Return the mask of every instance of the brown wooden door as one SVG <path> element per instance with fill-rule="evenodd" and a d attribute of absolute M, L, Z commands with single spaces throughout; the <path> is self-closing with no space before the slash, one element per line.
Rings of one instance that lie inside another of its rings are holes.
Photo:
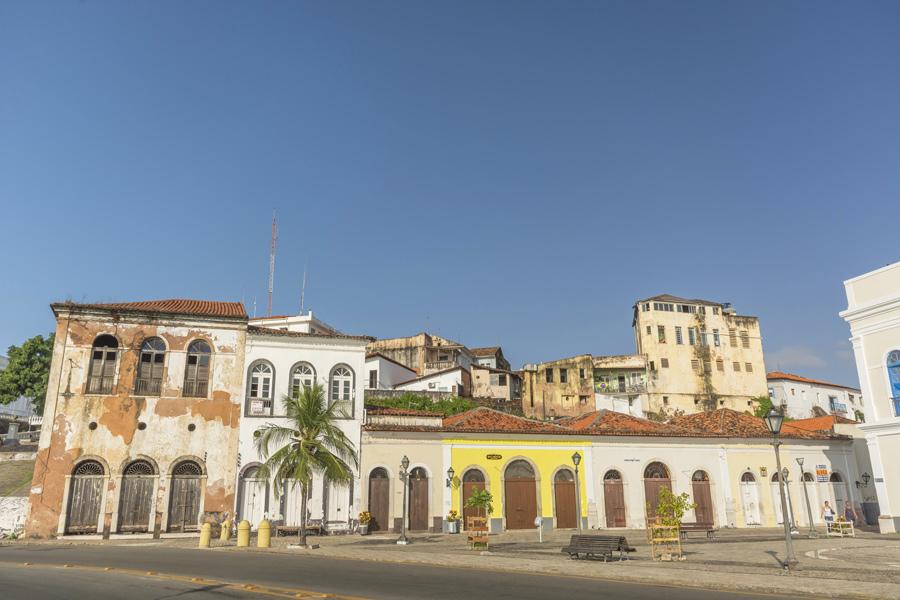
<path fill-rule="evenodd" d="M 151 476 L 125 476 L 123 480 L 119 513 L 119 525 L 118 530 L 122 532 L 145 532 L 149 530 L 150 510 L 155 477 Z"/>
<path fill-rule="evenodd" d="M 648 505 L 647 518 L 651 518 L 656 516 L 656 510 L 659 500 L 659 492 L 664 488 L 671 491 L 671 481 L 668 479 L 644 479 L 645 493 L 645 500 Z"/>
<path fill-rule="evenodd" d="M 521 479 L 507 480 L 505 482 L 506 529 L 529 529 L 534 528 L 534 520 L 537 515 L 535 480 Z"/>
<path fill-rule="evenodd" d="M 84 476 L 78 475 L 71 478 L 71 483 L 66 531 L 68 533 L 95 533 L 97 529 L 102 494 L 103 476 Z"/>
<path fill-rule="evenodd" d="M 470 469 L 462 476 L 461 495 L 461 501 L 463 521 L 463 527 L 467 529 L 467 523 L 468 517 L 479 516 L 486 516 L 483 509 L 466 507 L 466 503 L 475 489 L 484 490 L 486 486 L 484 474 L 480 471 L 476 469 Z"/>
<path fill-rule="evenodd" d="M 558 529 L 577 528 L 576 503 L 576 491 L 574 481 L 555 481 L 554 486 L 555 503 L 557 526 Z"/>
<path fill-rule="evenodd" d="M 424 469 L 416 468 L 410 473 L 409 486 L 409 531 L 427 531 L 429 527 L 428 494 L 428 479 Z"/>
<path fill-rule="evenodd" d="M 626 527 L 626 516 L 624 496 L 624 487 L 621 480 L 604 480 L 604 498 L 606 517 L 606 523 L 607 527 Z"/>
<path fill-rule="evenodd" d="M 369 532 L 380 531 L 389 531 L 391 526 L 389 519 L 389 479 L 385 470 L 380 468 L 375 470 L 370 474 L 369 483 L 369 511 L 372 517 L 369 526 Z"/>
<path fill-rule="evenodd" d="M 692 480 L 693 500 L 697 505 L 695 509 L 696 521 L 699 524 L 711 526 L 714 524 L 714 512 L 709 481 L 700 481 Z"/>

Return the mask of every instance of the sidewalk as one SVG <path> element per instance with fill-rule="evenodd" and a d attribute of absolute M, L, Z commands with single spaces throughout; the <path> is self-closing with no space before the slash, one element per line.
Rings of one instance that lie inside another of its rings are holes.
<path fill-rule="evenodd" d="M 859 532 L 856 538 L 822 538 L 810 540 L 803 536 L 794 536 L 794 546 L 800 565 L 790 574 L 784 574 L 777 559 L 784 556 L 784 540 L 780 529 L 722 530 L 716 542 L 699 537 L 684 542 L 685 562 L 652 562 L 644 532 L 640 530 L 615 531 L 615 535 L 625 535 L 637 551 L 625 562 L 573 560 L 559 552 L 572 533 L 556 531 L 545 534 L 543 543 L 538 543 L 536 532 L 507 532 L 491 536 L 490 553 L 467 550 L 465 535 L 413 534 L 409 546 L 396 546 L 396 535 L 310 537 L 310 543 L 319 544 L 316 550 L 291 549 L 287 545 L 296 543 L 296 537 L 274 538 L 271 549 L 236 548 L 233 541 L 226 543 L 213 541 L 213 551 L 291 553 L 319 559 L 336 558 L 358 560 L 429 564 L 451 568 L 513 571 L 647 583 L 668 586 L 699 587 L 718 590 L 805 595 L 833 598 L 873 598 L 900 599 L 900 537 Z M 197 539 L 163 540 L 113 540 L 102 542 L 55 542 L 60 543 L 83 543 L 164 545 L 176 547 L 196 547 Z"/>

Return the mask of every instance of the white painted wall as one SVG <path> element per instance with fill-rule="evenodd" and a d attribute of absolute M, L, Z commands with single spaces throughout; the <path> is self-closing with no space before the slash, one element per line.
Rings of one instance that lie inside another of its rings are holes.
<path fill-rule="evenodd" d="M 836 414 L 849 419 L 855 419 L 855 410 L 863 410 L 863 403 L 861 393 L 857 390 L 820 385 L 785 379 L 768 379 L 769 397 L 774 399 L 775 405 L 787 405 L 787 416 L 796 419 L 803 419 L 813 417 L 813 407 L 817 406 L 829 414 Z M 832 411 L 829 397 L 834 397 L 836 401 L 846 407 L 846 412 Z"/>
<path fill-rule="evenodd" d="M 317 382 L 325 388 L 327 397 L 330 371 L 337 365 L 344 364 L 351 368 L 355 376 L 352 393 L 354 409 L 353 418 L 339 421 L 338 425 L 353 442 L 359 453 L 361 426 L 363 417 L 364 391 L 366 382 L 365 355 L 366 340 L 335 337 L 277 337 L 248 334 L 242 399 L 247 397 L 249 366 L 260 358 L 269 361 L 275 368 L 274 395 L 274 416 L 257 417 L 246 415 L 246 402 L 242 402 L 242 414 L 240 430 L 237 506 L 242 503 L 240 473 L 250 464 L 264 461 L 254 446 L 254 432 L 265 423 L 280 422 L 287 424 L 287 420 L 277 418 L 283 413 L 281 398 L 289 392 L 291 367 L 300 361 L 307 362 L 314 367 Z M 330 515 L 323 515 L 324 491 L 321 476 L 316 476 L 308 508 L 312 519 L 328 518 L 336 528 L 352 519 L 357 519 L 360 493 L 358 472 L 356 473 L 351 488 L 331 489 Z M 275 495 L 274 487 L 270 481 L 264 514 L 270 519 L 279 520 L 283 518 L 280 498 Z M 299 492 L 293 494 L 289 491 L 287 495 L 291 502 L 299 503 Z M 299 508 L 292 508 L 294 513 L 299 516 Z"/>
<path fill-rule="evenodd" d="M 369 372 L 373 370 L 377 371 L 378 376 L 376 389 L 391 389 L 396 385 L 417 377 L 416 372 L 397 363 L 386 359 L 378 354 L 365 359 L 365 387 L 369 389 Z"/>
<path fill-rule="evenodd" d="M 595 405 L 597 410 L 609 410 L 622 413 L 629 414 L 633 416 L 644 418 L 645 415 L 643 407 L 648 402 L 645 394 L 634 395 L 634 400 L 630 401 L 628 396 L 610 395 L 595 393 Z"/>
<path fill-rule="evenodd" d="M 463 385 L 463 375 L 461 370 L 456 369 L 452 371 L 436 374 L 407 383 L 395 386 L 395 389 L 414 391 L 431 391 L 452 392 L 455 385 L 459 390 Z"/>

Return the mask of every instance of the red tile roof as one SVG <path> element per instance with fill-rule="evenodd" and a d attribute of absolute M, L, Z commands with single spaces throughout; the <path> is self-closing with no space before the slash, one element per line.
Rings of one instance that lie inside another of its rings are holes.
<path fill-rule="evenodd" d="M 241 318 L 247 319 L 246 310 L 241 302 L 231 302 L 185 299 L 164 299 L 159 300 L 119 303 L 77 303 L 71 302 L 55 303 L 50 306 L 55 310 L 59 308 L 79 308 L 96 309 L 117 312 L 150 313 Z"/>
<path fill-rule="evenodd" d="M 499 345 L 494 347 L 470 348 L 471 353 L 476 356 L 492 356 L 496 354 L 500 349 Z"/>
<path fill-rule="evenodd" d="M 671 420 L 672 424 L 692 431 L 696 435 L 708 435 L 715 437 L 767 438 L 772 437 L 761 418 L 726 408 L 721 408 L 715 411 L 698 413 L 677 417 Z M 819 439 L 826 439 L 830 436 L 819 433 L 791 428 L 789 424 L 785 422 L 780 437 L 786 438 Z"/>
<path fill-rule="evenodd" d="M 566 426 L 573 430 L 596 435 L 649 435 L 672 436 L 684 436 L 690 433 L 682 428 L 672 424 L 656 422 L 622 413 L 606 410 L 600 410 L 567 420 Z"/>
<path fill-rule="evenodd" d="M 859 388 L 838 384 L 823 381 L 805 377 L 790 373 L 777 371 L 767 373 L 767 380 L 787 380 L 817 385 L 821 385 L 843 389 L 859 391 Z"/>
<path fill-rule="evenodd" d="M 837 415 L 826 415 L 824 416 L 796 420 L 785 422 L 784 427 L 800 429 L 806 431 L 834 431 L 834 424 L 857 424 L 857 422 Z"/>
<path fill-rule="evenodd" d="M 367 336 L 332 333 L 311 333 L 292 331 L 259 326 L 255 325 L 248 325 L 248 334 L 281 337 L 314 338 L 332 338 L 341 339 L 360 340 L 369 342 L 375 339 Z"/>
<path fill-rule="evenodd" d="M 566 429 L 558 425 L 525 418 L 498 411 L 485 407 L 479 407 L 471 410 L 444 418 L 443 423 L 443 429 L 447 431 L 470 432 L 517 432 L 540 433 L 566 433 Z"/>

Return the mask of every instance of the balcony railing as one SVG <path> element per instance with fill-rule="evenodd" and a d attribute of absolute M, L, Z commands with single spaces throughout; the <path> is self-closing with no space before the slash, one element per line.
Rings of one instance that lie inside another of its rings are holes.
<path fill-rule="evenodd" d="M 158 395 L 161 388 L 161 379 L 151 378 L 138 378 L 136 384 L 136 395 Z"/>
<path fill-rule="evenodd" d="M 111 394 L 114 386 L 114 381 L 113 377 L 107 377 L 93 376 L 88 380 L 87 393 L 90 394 Z"/>
<path fill-rule="evenodd" d="M 457 365 L 454 361 L 435 361 L 433 362 L 426 362 L 425 367 L 427 371 L 438 371 L 448 369 Z"/>
<path fill-rule="evenodd" d="M 208 381 L 185 381 L 184 387 L 183 396 L 188 397 L 207 397 Z"/>

